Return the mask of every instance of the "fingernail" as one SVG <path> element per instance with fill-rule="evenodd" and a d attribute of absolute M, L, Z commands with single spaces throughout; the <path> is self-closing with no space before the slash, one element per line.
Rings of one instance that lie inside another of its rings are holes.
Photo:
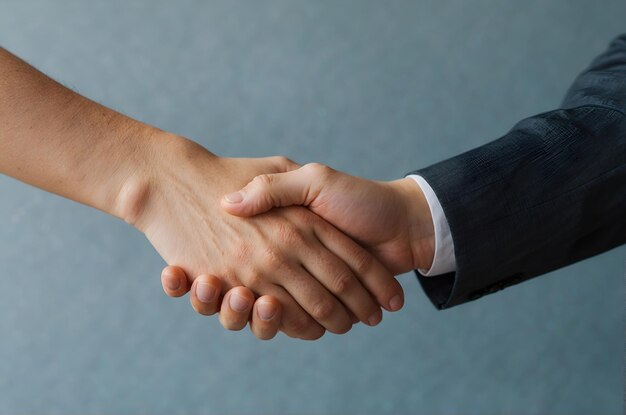
<path fill-rule="evenodd" d="M 269 302 L 260 302 L 257 307 L 257 311 L 259 316 L 262 320 L 267 321 L 273 318 L 276 314 L 277 308 Z"/>
<path fill-rule="evenodd" d="M 225 200 L 229 203 L 233 203 L 233 204 L 242 202 L 243 200 L 243 194 L 240 192 L 235 192 L 225 196 Z"/>
<path fill-rule="evenodd" d="M 389 307 L 391 311 L 395 311 L 399 310 L 402 306 L 402 299 L 401 295 L 398 294 L 391 298 L 390 302 L 389 303 Z"/>
<path fill-rule="evenodd" d="M 180 279 L 172 276 L 169 276 L 164 278 L 164 285 L 170 290 L 175 291 L 179 289 L 181 285 L 181 283 Z"/>
<path fill-rule="evenodd" d="M 196 289 L 196 296 L 198 300 L 204 303 L 211 303 L 214 299 L 216 294 L 216 290 L 214 286 L 210 284 L 201 282 L 197 284 Z"/>
<path fill-rule="evenodd" d="M 237 312 L 242 312 L 246 311 L 249 307 L 249 303 L 247 299 L 240 295 L 236 294 L 232 294 L 229 300 L 229 304 L 232 309 Z"/>
<path fill-rule="evenodd" d="M 368 322 L 370 326 L 375 326 L 380 323 L 380 322 L 382 319 L 382 312 L 379 308 L 379 310 L 373 314 L 368 318 Z"/>

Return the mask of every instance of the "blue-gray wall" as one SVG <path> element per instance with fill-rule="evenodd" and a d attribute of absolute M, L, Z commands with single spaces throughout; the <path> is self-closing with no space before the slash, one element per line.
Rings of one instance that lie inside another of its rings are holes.
<path fill-rule="evenodd" d="M 402 312 L 386 316 L 379 328 L 357 327 L 346 336 L 327 335 L 320 342 L 308 343 L 282 338 L 263 344 L 247 332 L 232 333 L 222 330 L 216 319 L 197 316 L 185 300 L 168 300 L 161 292 L 159 274 L 163 262 L 140 234 L 123 223 L 100 213 L 0 176 L 0 413 L 174 413 L 251 414 L 289 413 L 382 414 L 615 414 L 622 413 L 623 370 L 622 301 L 625 251 L 624 247 L 461 307 L 440 313 L 431 306 L 412 275 L 401 276 L 408 302 Z M 547 0 L 363 1 L 28 1 L 0 1 L 0 44 L 79 92 L 141 120 L 194 139 L 220 155 L 263 156 L 281 153 L 301 162 L 319 161 L 367 178 L 390 179 L 499 137 L 521 118 L 556 107 L 574 76 L 626 25 L 625 1 Z"/>

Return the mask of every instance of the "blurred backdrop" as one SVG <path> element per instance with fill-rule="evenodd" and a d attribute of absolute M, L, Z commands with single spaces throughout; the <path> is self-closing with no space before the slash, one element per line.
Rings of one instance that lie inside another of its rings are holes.
<path fill-rule="evenodd" d="M 247 332 L 225 332 L 215 319 L 194 314 L 186 299 L 170 300 L 161 291 L 159 275 L 163 262 L 139 232 L 112 217 L 0 176 L 0 413 L 305 414 L 617 414 L 623 412 L 623 308 L 624 247 L 477 301 L 445 311 L 435 311 L 411 274 L 401 276 L 408 303 L 400 313 L 386 314 L 379 328 L 357 327 L 346 336 L 328 335 L 312 344 L 283 337 L 263 344 Z M 190 137 L 222 156 L 286 155 L 300 162 L 318 161 L 367 178 L 392 179 L 499 137 L 521 118 L 557 107 L 571 81 L 626 25 L 626 4 L 623 0 L 587 1 L 346 1 L 12 1 L 0 0 L 0 44 L 78 92 L 147 123 Z"/>

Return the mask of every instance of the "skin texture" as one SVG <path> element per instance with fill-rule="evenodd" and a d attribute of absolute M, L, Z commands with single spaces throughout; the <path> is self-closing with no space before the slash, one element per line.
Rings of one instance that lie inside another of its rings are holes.
<path fill-rule="evenodd" d="M 241 159 L 218 157 L 192 141 L 138 122 L 87 99 L 60 85 L 1 48 L 0 51 L 0 172 L 32 185 L 99 209 L 126 221 L 142 232 L 167 263 L 178 265 L 163 274 L 162 281 L 175 296 L 192 289 L 191 303 L 197 311 L 206 314 L 214 313 L 219 305 L 222 324 L 229 329 L 242 329 L 241 317 L 255 313 L 260 321 L 253 321 L 253 332 L 260 338 L 271 338 L 279 328 L 291 337 L 317 339 L 327 330 L 337 333 L 347 332 L 356 320 L 375 326 L 382 318 L 380 306 L 392 310 L 391 299 L 403 294 L 401 288 L 391 273 L 366 250 L 312 212 L 302 207 L 280 209 L 252 218 L 240 218 L 229 214 L 219 207 L 222 196 L 238 189 L 260 174 L 286 172 L 299 166 L 285 158 Z M 186 277 L 186 283 L 168 281 L 168 275 L 177 275 Z M 221 291 L 226 292 L 222 302 Z"/>
<path fill-rule="evenodd" d="M 370 181 L 342 173 L 320 164 L 310 164 L 288 172 L 258 176 L 238 192 L 226 195 L 222 200 L 224 210 L 236 216 L 251 217 L 278 207 L 297 205 L 307 206 L 310 210 L 334 225 L 372 252 L 389 269 L 398 274 L 418 268 L 430 269 L 434 255 L 434 228 L 428 204 L 419 186 L 410 178 L 387 182 Z M 166 282 L 184 285 L 185 275 L 181 270 L 169 269 L 164 280 L 164 290 L 168 295 L 172 295 L 165 285 Z M 240 318 L 232 325 L 240 328 L 250 319 L 252 327 L 260 319 L 252 313 L 239 316 L 230 313 L 228 318 Z M 390 306 L 399 308 L 401 299 L 397 298 L 398 303 Z"/>
<path fill-rule="evenodd" d="M 378 303 L 388 306 L 389 300 L 402 290 L 392 275 L 365 250 L 313 213 L 300 207 L 281 209 L 254 218 L 244 219 L 229 215 L 220 208 L 221 195 L 243 185 L 258 171 L 281 171 L 293 167 L 293 163 L 281 158 L 257 159 L 217 159 L 195 143 L 166 140 L 164 144 L 173 147 L 162 154 L 182 154 L 185 158 L 176 163 L 161 163 L 157 172 L 142 174 L 139 183 L 127 181 L 118 200 L 123 217 L 143 232 L 163 258 L 170 264 L 180 264 L 187 275 L 200 275 L 209 271 L 220 278 L 225 289 L 242 285 L 248 287 L 257 295 L 273 295 L 284 307 L 282 328 L 292 333 L 304 332 L 312 339 L 322 333 L 320 326 L 335 333 L 344 333 L 352 327 L 352 319 L 346 308 L 352 310 L 359 320 L 371 325 L 379 324 L 382 315 Z M 381 294 L 375 300 L 368 290 Z M 315 326 L 309 316 L 320 324 Z"/>
<path fill-rule="evenodd" d="M 418 185 L 410 178 L 387 182 L 372 181 L 342 173 L 322 164 L 312 163 L 292 171 L 279 174 L 265 174 L 257 177 L 239 191 L 225 196 L 222 201 L 222 208 L 231 214 L 243 217 L 249 217 L 266 212 L 276 207 L 297 205 L 306 206 L 312 211 L 334 225 L 375 254 L 387 268 L 397 275 L 418 268 L 430 268 L 434 254 L 434 229 L 427 201 Z"/>

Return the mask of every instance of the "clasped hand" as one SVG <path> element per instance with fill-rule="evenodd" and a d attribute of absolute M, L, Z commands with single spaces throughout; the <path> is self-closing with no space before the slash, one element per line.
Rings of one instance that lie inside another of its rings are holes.
<path fill-rule="evenodd" d="M 403 291 L 393 276 L 419 267 L 429 267 L 434 248 L 432 222 L 427 204 L 418 186 L 410 178 L 389 182 L 375 182 L 347 175 L 318 164 L 309 164 L 302 167 L 283 157 L 252 159 L 218 158 L 191 141 L 171 140 L 171 146 L 179 146 L 171 153 L 184 155 L 183 159 L 158 172 L 150 180 L 128 181 L 120 193 L 121 216 L 141 230 L 169 265 L 162 272 L 163 289 L 169 296 L 178 297 L 190 292 L 191 305 L 200 314 L 211 315 L 219 311 L 221 324 L 229 330 L 241 330 L 249 321 L 252 332 L 260 339 L 273 338 L 279 329 L 289 336 L 305 339 L 318 339 L 327 330 L 334 333 L 346 333 L 358 320 L 373 327 L 382 320 L 382 309 L 397 311 L 403 306 Z"/>

